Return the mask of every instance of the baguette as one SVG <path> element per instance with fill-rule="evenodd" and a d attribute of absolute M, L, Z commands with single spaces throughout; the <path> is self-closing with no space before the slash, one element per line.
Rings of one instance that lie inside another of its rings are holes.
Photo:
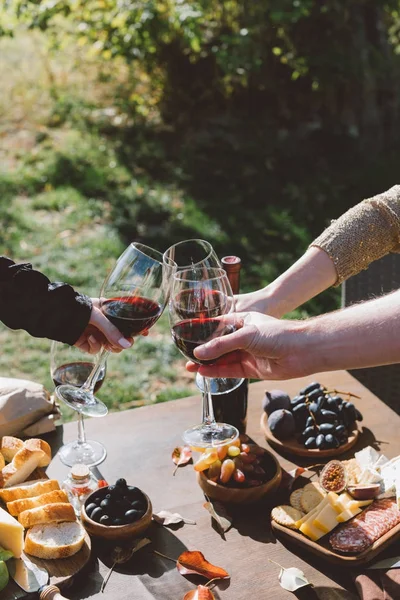
<path fill-rule="evenodd" d="M 25 498 L 32 498 L 51 491 L 60 489 L 58 481 L 54 479 L 50 479 L 48 480 L 41 480 L 33 482 L 28 482 L 24 485 L 11 487 L 8 489 L 0 489 L 0 499 L 6 502 L 10 502 Z"/>
<path fill-rule="evenodd" d="M 11 462 L 2 469 L 0 473 L 0 487 L 9 487 L 24 482 L 29 476 L 38 466 L 43 457 L 43 452 L 40 450 L 31 450 L 23 446 L 15 455 Z"/>
<path fill-rule="evenodd" d="M 18 520 L 24 528 L 29 528 L 35 525 L 41 525 L 39 524 L 69 521 L 76 521 L 76 516 L 72 504 L 68 503 L 53 503 L 23 511 L 18 516 Z"/>
<path fill-rule="evenodd" d="M 51 449 L 48 443 L 42 439 L 36 438 L 30 438 L 24 442 L 24 447 L 32 451 L 37 451 L 41 452 L 41 459 L 38 465 L 39 467 L 43 467 L 48 466 L 52 458 L 51 453 Z"/>
<path fill-rule="evenodd" d="M 1 442 L 0 451 L 4 458 L 6 462 L 11 462 L 17 452 L 24 447 L 24 443 L 21 439 L 11 436 L 3 436 Z"/>
<path fill-rule="evenodd" d="M 7 509 L 12 516 L 18 516 L 21 512 L 49 504 L 56 503 L 68 503 L 69 501 L 67 493 L 63 490 L 55 490 L 30 498 L 24 498 L 12 501 L 7 503 Z"/>
<path fill-rule="evenodd" d="M 48 524 L 36 525 L 27 531 L 25 539 L 24 552 L 38 558 L 49 559 L 56 559 L 69 557 L 77 553 L 83 547 L 85 536 L 85 532 L 81 524 L 77 521 L 73 522 L 66 522 L 54 524 Z"/>

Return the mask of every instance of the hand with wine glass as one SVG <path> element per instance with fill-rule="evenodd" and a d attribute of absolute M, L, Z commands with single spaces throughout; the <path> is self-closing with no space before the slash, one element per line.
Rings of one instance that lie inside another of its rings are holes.
<path fill-rule="evenodd" d="M 78 388 L 82 386 L 95 365 L 96 357 L 92 355 L 89 356 L 74 346 L 53 341 L 51 345 L 50 358 L 50 370 L 51 376 L 56 387 L 63 384 L 68 384 Z M 64 445 L 59 449 L 58 454 L 59 458 L 66 466 L 72 466 L 78 463 L 82 463 L 88 466 L 94 466 L 103 462 L 106 457 L 106 449 L 100 442 L 86 439 L 83 415 L 81 411 L 77 410 L 78 418 L 78 436 L 77 440 Z M 106 373 L 106 366 L 105 364 L 96 381 L 94 389 L 97 392 L 101 387 L 104 381 Z"/>
<path fill-rule="evenodd" d="M 168 301 L 170 287 L 175 268 L 174 262 L 164 257 L 161 253 L 140 243 L 135 242 L 130 244 L 117 260 L 112 270 L 104 281 L 100 293 L 99 303 L 101 312 L 127 339 L 145 333 L 154 325 L 161 315 Z M 97 363 L 83 385 L 79 388 L 66 384 L 56 387 L 56 395 L 70 407 L 88 416 L 104 416 L 108 410 L 105 404 L 93 394 L 97 379 L 106 362 L 109 351 L 104 347 L 99 355 Z"/>
<path fill-rule="evenodd" d="M 196 347 L 211 340 L 235 331 L 236 327 L 234 309 L 234 299 L 226 273 L 223 269 L 209 268 L 203 266 L 179 271 L 174 275 L 169 306 L 169 313 L 172 336 L 175 344 L 184 356 L 190 360 L 202 363 L 193 355 Z M 183 435 L 184 442 L 193 447 L 203 448 L 233 442 L 238 437 L 239 431 L 234 427 L 225 423 L 216 423 L 213 412 L 212 401 L 208 379 L 203 377 L 203 423 L 186 430 Z"/>

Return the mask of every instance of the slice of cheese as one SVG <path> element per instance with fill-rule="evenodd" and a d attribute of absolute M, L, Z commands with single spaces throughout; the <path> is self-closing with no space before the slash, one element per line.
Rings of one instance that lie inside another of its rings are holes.
<path fill-rule="evenodd" d="M 373 499 L 369 499 L 367 500 L 354 500 L 350 502 L 347 506 L 347 509 L 353 509 L 357 507 L 359 508 L 367 506 L 373 502 Z"/>
<path fill-rule="evenodd" d="M 339 514 L 337 516 L 337 521 L 340 523 L 348 521 L 350 519 L 361 512 L 362 510 L 363 509 L 357 506 L 353 506 L 352 508 L 348 508 L 343 511 Z"/>
<path fill-rule="evenodd" d="M 349 493 L 345 492 L 344 492 L 340 494 L 338 498 L 334 504 L 335 507 L 339 513 L 345 511 L 348 505 L 348 504 L 354 501 L 354 499 Z"/>
<path fill-rule="evenodd" d="M 300 531 L 305 535 L 311 539 L 311 540 L 316 541 L 325 535 L 326 532 L 321 529 L 313 524 L 311 521 L 307 521 L 300 526 Z"/>
<path fill-rule="evenodd" d="M 313 521 L 313 525 L 317 527 L 325 533 L 331 532 L 338 524 L 338 519 L 337 521 L 338 514 L 336 509 L 332 505 L 328 504 L 319 513 Z"/>
<path fill-rule="evenodd" d="M 20 558 L 23 549 L 24 539 L 24 528 L 18 521 L 7 512 L 0 507 L 0 544 L 3 548 L 12 552 L 16 558 Z"/>
<path fill-rule="evenodd" d="M 329 499 L 327 495 L 315 508 L 310 511 L 295 523 L 295 527 L 299 529 L 302 524 L 310 520 L 310 519 L 314 519 L 315 517 L 319 512 L 325 506 L 329 503 Z"/>

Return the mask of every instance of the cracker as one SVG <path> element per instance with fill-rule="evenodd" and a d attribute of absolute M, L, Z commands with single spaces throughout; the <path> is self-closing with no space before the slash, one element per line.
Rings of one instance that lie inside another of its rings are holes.
<path fill-rule="evenodd" d="M 287 505 L 281 505 L 273 508 L 271 512 L 271 518 L 276 522 L 281 525 L 285 526 L 291 529 L 296 529 L 295 522 L 302 518 L 303 514 L 302 512 L 291 506 Z"/>
<path fill-rule="evenodd" d="M 303 509 L 301 503 L 301 498 L 303 494 L 303 488 L 299 488 L 295 490 L 290 494 L 290 505 L 296 509 L 302 512 L 303 512 Z"/>
<path fill-rule="evenodd" d="M 303 511 L 307 513 L 317 506 L 325 496 L 326 494 L 325 492 L 318 482 L 309 482 L 303 489 L 303 493 L 300 499 L 300 503 Z"/>
<path fill-rule="evenodd" d="M 361 473 L 361 470 L 355 458 L 352 458 L 348 460 L 341 461 L 345 468 L 347 473 L 347 481 L 348 485 L 351 484 L 358 484 Z"/>

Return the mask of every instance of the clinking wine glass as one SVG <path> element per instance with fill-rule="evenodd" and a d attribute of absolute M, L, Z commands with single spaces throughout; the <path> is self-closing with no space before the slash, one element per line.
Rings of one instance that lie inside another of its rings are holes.
<path fill-rule="evenodd" d="M 69 384 L 77 388 L 82 386 L 95 365 L 96 361 L 96 355 L 90 355 L 85 353 L 73 346 L 54 341 L 51 343 L 50 360 L 50 371 L 55 387 L 64 384 Z M 74 464 L 81 463 L 91 466 L 97 465 L 104 461 L 107 455 L 105 447 L 100 442 L 93 440 L 87 440 L 85 432 L 83 415 L 80 410 L 75 409 L 78 415 L 78 439 L 62 446 L 58 452 L 58 456 L 63 463 L 68 466 L 73 466 Z M 106 373 L 106 365 L 105 363 L 97 378 L 94 388 L 96 392 L 102 387 Z"/>
<path fill-rule="evenodd" d="M 103 283 L 100 293 L 100 307 L 103 313 L 122 333 L 126 337 L 133 337 L 145 333 L 154 325 L 161 315 L 168 300 L 172 277 L 176 269 L 174 263 L 168 259 L 163 259 L 162 253 L 140 243 L 135 243 L 130 244 L 117 261 L 114 267 Z M 61 385 L 56 388 L 56 395 L 70 407 L 88 416 L 103 416 L 108 410 L 105 404 L 94 395 L 96 382 L 106 362 L 109 353 L 104 347 L 99 356 L 96 365 L 81 388 L 77 388 L 72 385 Z"/>
<path fill-rule="evenodd" d="M 189 239 L 174 244 L 167 249 L 164 253 L 164 258 L 168 260 L 173 260 L 177 266 L 177 271 L 192 269 L 222 268 L 222 265 L 215 251 L 212 246 L 208 241 L 200 239 Z M 236 390 L 242 383 L 244 378 L 208 378 L 208 386 L 211 394 L 216 395 L 224 394 Z M 203 384 L 204 380 L 197 372 L 196 377 L 196 385 L 203 394 L 205 392 Z"/>
<path fill-rule="evenodd" d="M 209 361 L 202 362 L 194 354 L 194 350 L 200 345 L 217 337 L 231 333 L 236 330 L 233 294 L 226 273 L 223 269 L 208 269 L 204 267 L 181 270 L 174 275 L 169 306 L 170 325 L 173 339 L 177 347 L 185 357 L 200 364 L 208 364 Z M 184 442 L 190 446 L 202 448 L 224 444 L 234 441 L 239 435 L 238 429 L 229 424 L 216 422 L 214 416 L 208 377 L 203 377 L 203 422 L 185 431 L 183 435 Z"/>

